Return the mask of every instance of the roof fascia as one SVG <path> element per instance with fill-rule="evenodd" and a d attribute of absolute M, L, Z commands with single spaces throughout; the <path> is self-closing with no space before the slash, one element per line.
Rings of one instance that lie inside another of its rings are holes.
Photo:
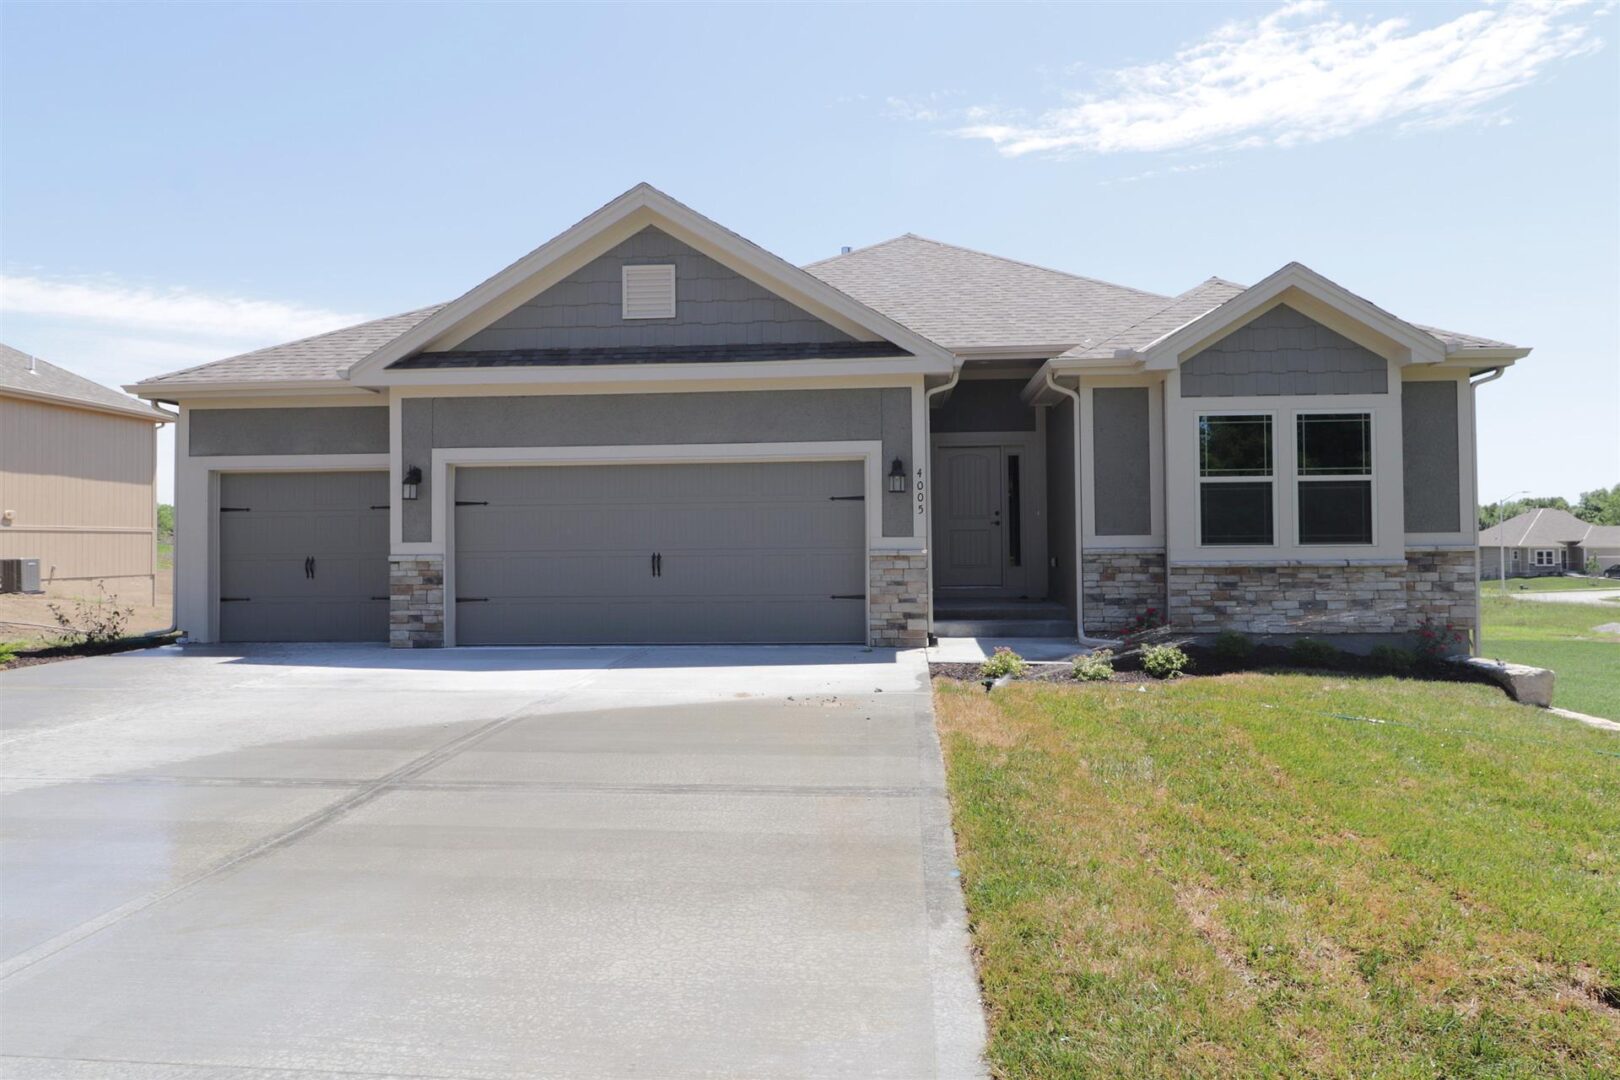
<path fill-rule="evenodd" d="M 1281 303 L 1307 298 L 1326 309 L 1388 341 L 1395 349 L 1395 355 L 1387 357 L 1403 365 L 1413 363 L 1434 364 L 1446 359 L 1446 349 L 1439 340 L 1366 301 L 1305 266 L 1290 263 L 1232 299 L 1135 352 L 1151 370 L 1173 370 L 1183 359 Z M 1373 350 L 1388 354 L 1389 348 Z M 1308 316 L 1319 314 L 1306 310 Z"/>
<path fill-rule="evenodd" d="M 718 363 L 526 366 L 476 368 L 409 369 L 388 371 L 388 386 L 474 386 L 541 385 L 546 386 L 697 382 L 760 382 L 812 378 L 845 378 L 865 376 L 910 376 L 949 373 L 949 368 L 918 369 L 916 358 L 889 357 L 870 359 L 763 361 Z"/>
<path fill-rule="evenodd" d="M 426 348 L 450 348 L 644 227 L 654 225 L 720 261 L 723 265 L 798 303 L 855 337 L 882 337 L 906 349 L 921 361 L 912 371 L 954 366 L 950 352 L 654 189 L 644 184 L 638 185 L 455 300 L 435 314 L 351 366 L 346 377 L 352 382 L 392 384 L 398 372 L 385 372 L 390 363 Z"/>
<path fill-rule="evenodd" d="M 174 403 L 184 400 L 226 397 L 326 396 L 373 399 L 383 392 L 378 389 L 350 385 L 328 379 L 318 381 L 308 380 L 215 382 L 171 385 L 159 384 L 135 384 L 125 387 L 126 391 L 147 400 Z"/>
<path fill-rule="evenodd" d="M 0 397 L 11 397 L 41 403 L 133 419 L 141 419 L 160 424 L 170 422 L 174 416 L 162 410 L 133 403 L 127 409 L 109 403 L 105 404 L 67 396 L 33 391 L 7 386 L 0 388 Z"/>

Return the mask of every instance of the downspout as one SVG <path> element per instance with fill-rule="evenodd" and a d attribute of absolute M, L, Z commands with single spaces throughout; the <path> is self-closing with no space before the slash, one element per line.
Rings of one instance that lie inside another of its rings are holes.
<path fill-rule="evenodd" d="M 926 471 L 927 482 L 931 490 L 932 478 L 931 404 L 933 398 L 954 388 L 960 380 L 962 365 L 956 364 L 948 381 L 932 389 L 925 389 L 924 396 L 923 440 L 924 452 L 927 456 Z M 934 629 L 935 619 L 932 531 L 932 493 L 930 489 L 927 493 L 929 503 L 924 525 L 926 551 L 929 570 L 928 577 L 927 635 L 930 640 L 935 638 Z"/>
<path fill-rule="evenodd" d="M 1073 422 L 1072 439 L 1073 461 L 1075 552 L 1075 590 L 1077 642 L 1085 640 L 1084 621 L 1083 571 L 1084 504 L 1081 477 L 1081 427 L 1080 418 L 1081 408 L 1079 391 L 1066 389 L 1056 382 L 1052 372 L 1049 368 L 1046 372 L 1046 387 L 1069 398 L 1073 406 Z"/>
<path fill-rule="evenodd" d="M 1505 367 L 1497 367 L 1478 380 L 1469 379 L 1471 419 L 1470 427 L 1474 498 L 1471 512 L 1475 525 L 1474 553 L 1475 557 L 1475 587 L 1476 607 L 1471 655 L 1480 655 L 1483 630 L 1483 599 L 1480 589 L 1480 562 L 1478 538 L 1478 504 L 1479 500 L 1478 469 L 1477 387 L 1500 378 L 1505 372 Z M 1505 575 L 1505 566 L 1498 567 Z M 1505 553 L 1499 552 L 1499 562 Z"/>

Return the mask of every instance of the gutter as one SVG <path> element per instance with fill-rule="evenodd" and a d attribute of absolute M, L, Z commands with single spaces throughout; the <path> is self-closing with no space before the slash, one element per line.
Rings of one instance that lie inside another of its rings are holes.
<path fill-rule="evenodd" d="M 928 458 L 927 469 L 928 484 L 931 489 L 932 482 L 931 404 L 934 397 L 952 390 L 959 383 L 963 365 L 953 367 L 950 379 L 939 386 L 924 391 L 924 448 Z M 928 587 L 927 634 L 928 638 L 937 640 L 934 635 L 935 591 L 932 572 L 933 560 L 932 531 L 932 490 L 928 491 L 929 505 L 925 523 L 925 548 L 928 554 L 929 576 Z"/>
<path fill-rule="evenodd" d="M 1480 589 L 1480 560 L 1478 540 L 1478 507 L 1479 503 L 1478 466 L 1477 396 L 1477 387 L 1499 379 L 1506 371 L 1505 365 L 1494 368 L 1482 378 L 1469 380 L 1471 394 L 1470 407 L 1472 412 L 1470 427 L 1474 498 L 1473 516 L 1476 523 L 1475 538 L 1475 586 L 1476 608 L 1472 646 L 1472 655 L 1479 656 L 1482 645 L 1483 625 L 1483 599 Z M 1499 520 L 1498 529 L 1503 525 Z"/>
<path fill-rule="evenodd" d="M 1069 398 L 1073 405 L 1073 428 L 1072 437 L 1075 507 L 1074 517 L 1075 539 L 1075 552 L 1076 624 L 1077 642 L 1085 640 L 1084 623 L 1083 569 L 1084 515 L 1083 486 L 1081 482 L 1081 439 L 1080 422 L 1081 405 L 1079 391 L 1065 388 L 1058 384 L 1052 371 L 1048 369 L 1045 374 L 1045 386 Z"/>

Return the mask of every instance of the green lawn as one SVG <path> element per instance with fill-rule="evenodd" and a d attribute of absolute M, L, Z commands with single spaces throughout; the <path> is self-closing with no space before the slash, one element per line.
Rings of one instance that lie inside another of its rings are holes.
<path fill-rule="evenodd" d="M 1015 684 L 988 696 L 976 684 L 938 683 L 936 697 L 963 878 L 991 1031 L 990 1060 L 997 1077 L 1609 1077 L 1620 1068 L 1620 737 L 1513 704 L 1491 687 L 1384 679 L 1244 675 L 1147 686 Z"/>
<path fill-rule="evenodd" d="M 1573 578 L 1552 576 L 1536 578 L 1507 578 L 1505 592 L 1529 591 L 1534 592 L 1594 589 L 1620 589 L 1620 579 L 1590 578 Z M 1496 578 L 1482 578 L 1481 583 L 1482 592 L 1499 594 L 1503 593 L 1502 582 Z"/>
<path fill-rule="evenodd" d="M 1554 705 L 1620 721 L 1620 635 L 1596 633 L 1594 626 L 1620 621 L 1620 610 L 1604 605 L 1526 601 L 1488 594 L 1482 597 L 1483 629 L 1481 655 L 1553 669 L 1557 674 Z"/>
<path fill-rule="evenodd" d="M 173 540 L 158 540 L 156 550 L 157 566 L 159 570 L 173 569 Z"/>

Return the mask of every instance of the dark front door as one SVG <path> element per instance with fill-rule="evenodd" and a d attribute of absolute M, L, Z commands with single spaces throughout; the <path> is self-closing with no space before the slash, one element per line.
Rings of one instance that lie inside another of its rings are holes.
<path fill-rule="evenodd" d="M 1000 587 L 1004 584 L 1005 557 L 1002 448 L 994 447 L 944 447 L 935 449 L 934 460 L 939 479 L 935 522 L 936 584 L 946 587 Z"/>

